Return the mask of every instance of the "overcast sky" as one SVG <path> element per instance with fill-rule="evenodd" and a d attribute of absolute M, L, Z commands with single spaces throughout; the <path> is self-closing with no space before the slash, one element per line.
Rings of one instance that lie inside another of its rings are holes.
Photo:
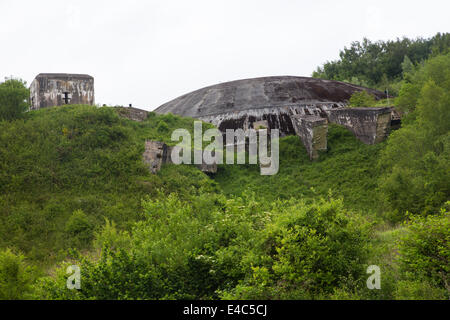
<path fill-rule="evenodd" d="M 38 73 L 85 73 L 95 77 L 96 103 L 112 105 L 129 105 L 151 110 L 185 93 L 213 84 L 244 78 L 279 75 L 309 76 L 318 65 L 338 58 L 339 50 L 364 37 L 374 40 L 386 40 L 404 36 L 411 37 L 432 37 L 436 32 L 450 32 L 450 1 L 392 1 L 378 0 L 374 1 L 276 0 L 172 0 L 150 1 L 42 0 L 38 1 L 0 0 L 0 81 L 12 75 L 23 79 L 30 83 Z"/>

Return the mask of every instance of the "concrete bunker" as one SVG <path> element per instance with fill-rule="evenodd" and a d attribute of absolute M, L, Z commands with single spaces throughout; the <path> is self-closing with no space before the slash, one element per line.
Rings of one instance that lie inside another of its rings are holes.
<path fill-rule="evenodd" d="M 319 150 L 326 150 L 326 141 L 327 123 L 334 123 L 343 125 L 353 132 L 356 137 L 364 143 L 371 144 L 380 142 L 389 134 L 391 122 L 394 121 L 392 108 L 346 108 L 348 101 L 353 93 L 364 90 L 371 94 L 378 100 L 386 97 L 385 93 L 375 90 L 343 82 L 303 77 L 281 76 L 239 80 L 206 87 L 181 96 L 157 108 L 154 112 L 161 113 L 170 113 L 190 117 L 212 123 L 224 132 L 228 129 L 243 129 L 244 131 L 261 126 L 267 126 L 267 130 L 279 128 L 280 136 L 291 135 L 298 135 L 305 146 L 311 159 L 317 159 Z"/>
<path fill-rule="evenodd" d="M 47 107 L 58 106 L 69 104 L 80 104 L 95 105 L 94 83 L 94 78 L 91 76 L 82 74 L 48 73 L 41 73 L 35 77 L 30 86 L 30 94 L 31 110 L 36 110 Z"/>

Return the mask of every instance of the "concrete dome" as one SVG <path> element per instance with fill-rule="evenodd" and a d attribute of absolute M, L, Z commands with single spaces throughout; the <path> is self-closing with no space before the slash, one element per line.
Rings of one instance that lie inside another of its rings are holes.
<path fill-rule="evenodd" d="M 159 107 L 155 111 L 159 113 L 169 113 L 201 119 L 215 115 L 239 112 L 252 109 L 275 108 L 284 108 L 290 106 L 310 105 L 309 106 L 334 103 L 345 104 L 355 91 L 365 90 L 372 94 L 378 99 L 384 98 L 384 93 L 374 90 L 347 83 L 306 77 L 282 76 L 275 76 L 240 80 L 228 82 L 206 87 L 181 96 Z"/>

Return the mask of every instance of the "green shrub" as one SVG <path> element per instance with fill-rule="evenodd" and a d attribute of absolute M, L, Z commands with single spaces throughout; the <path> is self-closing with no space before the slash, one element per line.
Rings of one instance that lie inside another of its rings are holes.
<path fill-rule="evenodd" d="M 303 202 L 292 201 L 275 216 L 265 229 L 262 242 L 262 252 L 265 257 L 261 265 L 254 261 L 246 280 L 229 292 L 224 294 L 224 298 L 253 299 L 309 299 L 331 293 L 349 279 L 359 279 L 364 275 L 369 241 L 369 225 L 351 216 L 344 208 L 341 200 L 320 200 L 309 205 Z"/>
<path fill-rule="evenodd" d="M 169 131 L 169 127 L 167 123 L 163 120 L 160 120 L 158 123 L 157 127 L 157 131 L 160 133 L 165 133 Z"/>
<path fill-rule="evenodd" d="M 364 90 L 353 93 L 349 100 L 349 103 L 351 107 L 371 107 L 375 106 L 376 102 L 376 101 L 373 95 Z"/>
<path fill-rule="evenodd" d="M 14 254 L 11 250 L 8 249 L 0 251 L 0 300 L 10 300 L 23 299 L 27 298 L 32 291 L 32 287 L 31 286 L 34 280 L 33 272 L 36 271 L 25 263 L 25 257 L 20 254 Z"/>
<path fill-rule="evenodd" d="M 423 282 L 427 282 L 433 286 L 447 291 L 448 295 L 450 292 L 450 213 L 448 210 L 450 202 L 447 202 L 447 208 L 441 209 L 441 214 L 432 216 L 421 217 L 417 216 L 413 216 L 408 224 L 408 232 L 401 238 L 398 249 L 399 255 L 400 270 L 403 276 L 408 280 Z"/>
<path fill-rule="evenodd" d="M 103 245 L 99 259 L 79 256 L 73 258 L 82 270 L 82 289 L 78 292 L 70 292 L 64 288 L 67 277 L 64 272 L 68 264 L 64 264 L 56 271 L 56 276 L 43 279 L 38 287 L 41 297 L 56 299 L 206 299 L 217 298 L 216 291 L 235 286 L 243 276 L 240 263 L 249 250 L 248 243 L 255 240 L 255 230 L 261 228 L 261 219 L 251 214 L 259 205 L 240 199 L 226 201 L 225 197 L 204 193 L 200 195 L 192 195 L 189 201 L 183 201 L 175 194 L 157 199 L 148 199 L 144 201 L 145 219 L 135 224 L 130 235 L 118 232 L 108 221 L 103 231 L 97 234 L 96 245 Z"/>
<path fill-rule="evenodd" d="M 71 245 L 76 247 L 85 246 L 89 244 L 92 239 L 93 235 L 93 226 L 89 220 L 88 216 L 81 210 L 75 210 L 71 216 L 68 220 L 65 227 L 66 236 L 68 240 Z"/>

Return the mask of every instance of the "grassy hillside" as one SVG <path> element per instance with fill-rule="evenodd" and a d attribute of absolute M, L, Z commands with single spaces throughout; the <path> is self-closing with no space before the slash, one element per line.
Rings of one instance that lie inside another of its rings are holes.
<path fill-rule="evenodd" d="M 351 132 L 344 128 L 336 125 L 330 125 L 328 135 L 328 151 L 321 153 L 318 161 L 311 162 L 303 145 L 299 138 L 294 135 L 280 139 L 280 161 L 278 174 L 271 176 L 260 176 L 259 166 L 241 165 L 230 166 L 226 165 L 221 165 L 215 178 L 227 195 L 241 195 L 243 191 L 254 191 L 258 199 L 263 199 L 269 203 L 277 199 L 310 199 L 320 196 L 327 196 L 330 192 L 335 197 L 342 197 L 349 208 L 367 213 L 375 213 L 380 206 L 376 191 L 377 181 L 379 174 L 377 169 L 378 153 L 384 148 L 384 143 L 373 145 L 365 145 L 355 138 Z"/>
<path fill-rule="evenodd" d="M 95 231 L 105 222 L 105 218 L 115 221 L 120 228 L 129 229 L 133 222 L 140 219 L 142 198 L 147 195 L 154 196 L 158 191 L 188 193 L 191 187 L 212 186 L 213 182 L 199 170 L 188 166 L 166 167 L 160 175 L 150 175 L 142 160 L 145 138 L 170 142 L 171 130 L 182 127 L 193 130 L 193 120 L 176 117 L 171 115 L 161 116 L 151 114 L 148 120 L 140 123 L 120 118 L 113 108 L 72 105 L 65 107 L 51 108 L 27 113 L 24 119 L 0 123 L 0 247 L 12 247 L 23 251 L 33 260 L 50 263 L 64 256 L 61 250 L 73 246 L 83 248 L 88 247 Z"/>
<path fill-rule="evenodd" d="M 220 165 L 216 175 L 208 176 L 192 165 L 165 165 L 157 175 L 151 175 L 142 161 L 145 139 L 170 142 L 171 131 L 180 127 L 193 131 L 193 120 L 175 116 L 150 114 L 147 120 L 138 122 L 120 118 L 115 108 L 76 105 L 47 109 L 26 113 L 21 119 L 0 122 L 0 299 L 34 298 L 43 299 L 383 299 L 424 297 L 438 299 L 448 298 L 448 265 L 441 262 L 449 258 L 448 241 L 449 203 L 433 215 L 405 220 L 408 224 L 392 226 L 386 218 L 390 208 L 378 185 L 386 172 L 380 161 L 388 149 L 396 146 L 391 138 L 387 142 L 370 146 L 362 144 L 346 129 L 333 125 L 329 126 L 327 152 L 321 153 L 318 161 L 311 162 L 298 136 L 285 137 L 280 140 L 280 170 L 276 176 L 261 176 L 257 165 Z M 83 290 L 66 290 L 66 266 L 75 263 L 83 269 Z M 368 291 L 366 268 L 372 264 L 381 266 L 384 278 L 382 290 Z M 400 129 L 393 138 L 397 140 L 406 129 Z M 441 153 L 442 163 L 447 163 L 446 153 Z M 411 261 L 420 267 L 411 270 Z"/>
<path fill-rule="evenodd" d="M 40 264 L 49 265 L 64 258 L 69 248 L 90 249 L 92 241 L 107 219 L 114 222 L 120 230 L 130 230 L 134 223 L 142 219 L 142 198 L 155 199 L 165 194 L 176 193 L 183 199 L 196 193 L 211 191 L 231 197 L 253 192 L 263 206 L 270 207 L 273 201 L 290 199 L 309 200 L 332 193 L 336 197 L 343 197 L 347 207 L 366 213 L 374 213 L 378 203 L 374 192 L 377 178 L 376 161 L 379 150 L 384 145 L 369 146 L 362 144 L 346 129 L 331 125 L 328 136 L 328 152 L 322 154 L 319 161 L 311 162 L 299 138 L 294 136 L 282 138 L 280 145 L 280 169 L 278 174 L 273 176 L 261 176 L 257 165 L 222 165 L 215 176 L 209 177 L 193 166 L 165 165 L 158 175 L 150 174 L 142 161 L 145 139 L 164 141 L 171 144 L 170 135 L 175 128 L 186 128 L 192 132 L 194 120 L 171 115 L 158 115 L 151 113 L 145 122 L 136 122 L 121 118 L 114 108 L 73 105 L 65 107 L 51 108 L 27 113 L 23 119 L 0 123 L 0 242 L 1 249 L 8 247 L 24 252 L 28 258 Z"/>

